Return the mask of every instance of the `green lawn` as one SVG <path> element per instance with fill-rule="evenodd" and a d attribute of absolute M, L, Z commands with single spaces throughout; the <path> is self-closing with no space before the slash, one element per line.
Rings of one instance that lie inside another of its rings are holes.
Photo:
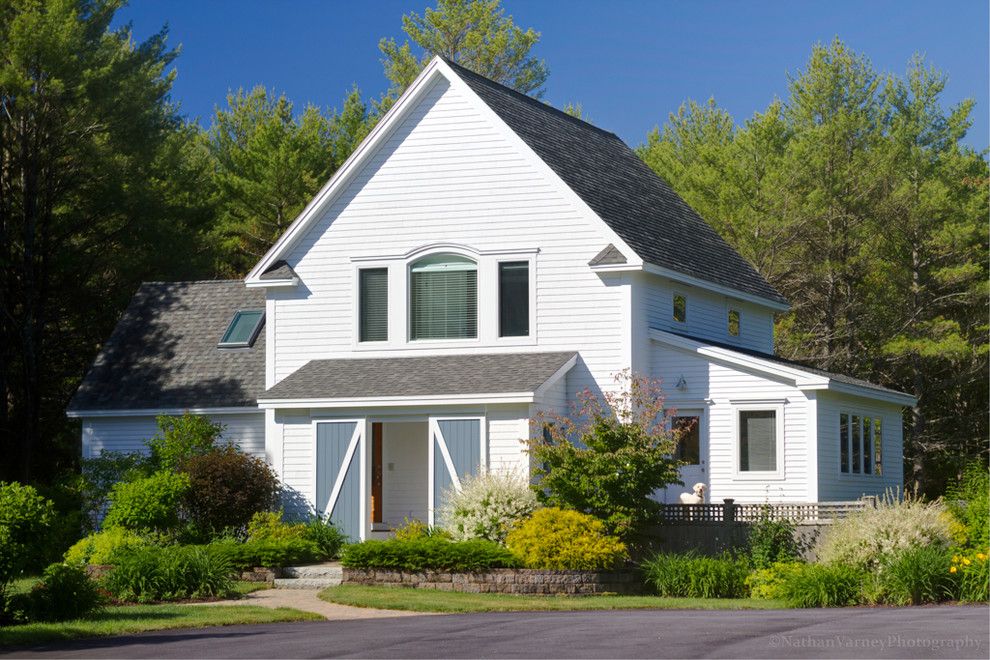
<path fill-rule="evenodd" d="M 240 605 L 222 606 L 178 604 L 154 605 L 113 606 L 83 619 L 59 623 L 36 623 L 6 627 L 0 627 L 0 646 L 33 644 L 87 637 L 119 635 L 174 628 L 194 628 L 242 624 L 269 623 L 315 620 L 323 620 L 319 615 L 286 608 L 273 609 L 256 606 Z"/>
<path fill-rule="evenodd" d="M 412 611 L 457 613 L 507 611 L 649 609 L 780 609 L 785 607 L 784 602 L 752 599 L 724 599 L 670 598 L 650 596 L 526 596 L 499 594 L 479 594 L 396 587 L 381 587 L 349 585 L 328 588 L 320 593 L 320 598 L 327 601 L 351 606 Z"/>

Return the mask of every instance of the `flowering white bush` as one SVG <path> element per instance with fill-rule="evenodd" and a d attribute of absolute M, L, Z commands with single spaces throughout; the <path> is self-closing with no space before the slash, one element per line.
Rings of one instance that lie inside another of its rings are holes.
<path fill-rule="evenodd" d="M 844 519 L 835 521 L 826 531 L 815 548 L 819 562 L 848 564 L 864 568 L 877 568 L 886 558 L 899 551 L 912 547 L 933 545 L 946 547 L 951 543 L 950 517 L 940 500 L 927 503 L 907 496 L 902 500 L 888 496 L 874 508 L 867 508 Z"/>
<path fill-rule="evenodd" d="M 440 512 L 440 526 L 451 534 L 452 538 L 457 541 L 479 538 L 504 543 L 508 531 L 515 522 L 526 517 L 536 509 L 537 503 L 535 495 L 525 480 L 518 475 L 490 472 L 464 479 L 459 492 L 452 488 L 446 494 L 445 503 Z"/>

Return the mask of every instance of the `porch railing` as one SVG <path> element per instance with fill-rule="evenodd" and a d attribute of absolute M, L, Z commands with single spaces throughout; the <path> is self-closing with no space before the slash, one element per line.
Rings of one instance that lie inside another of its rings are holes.
<path fill-rule="evenodd" d="M 853 513 L 875 505 L 875 498 L 865 498 L 860 500 L 839 502 L 737 504 L 731 499 L 726 499 L 722 504 L 664 504 L 662 511 L 662 522 L 668 523 L 711 522 L 734 522 L 753 523 L 765 516 L 772 520 L 785 520 L 795 523 L 828 523 L 834 520 L 844 518 Z"/>

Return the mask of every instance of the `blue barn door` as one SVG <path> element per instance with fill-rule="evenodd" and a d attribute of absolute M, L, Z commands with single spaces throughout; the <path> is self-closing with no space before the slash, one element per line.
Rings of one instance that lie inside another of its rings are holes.
<path fill-rule="evenodd" d="M 429 457 L 430 471 L 429 516 L 431 525 L 438 523 L 439 514 L 443 507 L 446 495 L 451 489 L 460 490 L 462 481 L 469 476 L 478 474 L 486 464 L 486 453 L 484 444 L 483 419 L 477 418 L 430 418 L 430 453 Z"/>
<path fill-rule="evenodd" d="M 321 518 L 328 518 L 353 541 L 361 540 L 363 521 L 361 515 L 361 476 L 360 472 L 361 458 L 360 445 L 363 440 L 364 423 L 356 421 L 334 421 L 316 423 L 316 497 L 315 501 L 317 513 Z"/>

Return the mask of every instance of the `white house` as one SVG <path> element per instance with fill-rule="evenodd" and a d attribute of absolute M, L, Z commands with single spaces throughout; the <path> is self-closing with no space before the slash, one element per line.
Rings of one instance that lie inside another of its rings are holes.
<path fill-rule="evenodd" d="M 190 411 L 219 419 L 244 450 L 266 457 L 290 492 L 285 506 L 328 514 L 355 538 L 383 534 L 406 517 L 430 521 L 445 489 L 479 468 L 529 471 L 523 442 L 538 408 L 563 409 L 580 389 L 607 390 L 623 369 L 663 379 L 669 402 L 692 428 L 679 447 L 685 483 L 705 482 L 712 500 L 803 502 L 849 500 L 902 484 L 902 410 L 913 398 L 873 384 L 777 359 L 773 354 L 773 315 L 787 309 L 787 302 L 616 136 L 437 57 L 244 280 L 142 285 L 70 405 L 68 415 L 82 419 L 83 455 L 138 449 L 154 432 L 154 415 Z"/>

